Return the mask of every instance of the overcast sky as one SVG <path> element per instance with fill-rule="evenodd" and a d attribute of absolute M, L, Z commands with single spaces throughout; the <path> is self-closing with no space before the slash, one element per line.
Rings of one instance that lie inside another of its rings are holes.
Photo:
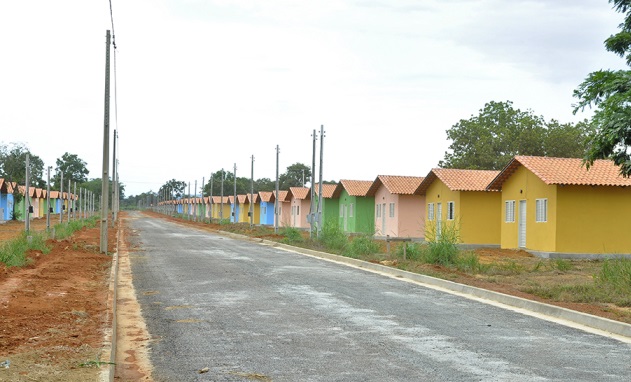
<path fill-rule="evenodd" d="M 563 122 L 574 122 L 589 117 L 588 113 L 572 115 L 572 92 L 592 70 L 625 68 L 623 60 L 604 50 L 603 40 L 616 31 L 623 17 L 605 0 L 415 0 L 337 0 L 313 1 L 277 0 L 112 0 L 116 49 L 116 90 L 112 81 L 111 128 L 119 131 L 119 174 L 129 196 L 157 189 L 171 178 L 193 183 L 222 168 L 231 171 L 236 162 L 238 176 L 250 177 L 251 155 L 255 156 L 254 178 L 275 178 L 276 146 L 280 147 L 280 173 L 293 163 L 312 164 L 312 132 L 324 124 L 324 179 L 374 180 L 377 175 L 425 176 L 442 159 L 449 146 L 445 131 L 462 119 L 468 119 L 491 101 L 512 101 L 517 108 Z M 0 143 L 24 143 L 49 166 L 66 151 L 88 162 L 89 178 L 101 178 L 104 110 L 105 34 L 111 27 L 108 0 L 19 0 L 0 3 Z"/>

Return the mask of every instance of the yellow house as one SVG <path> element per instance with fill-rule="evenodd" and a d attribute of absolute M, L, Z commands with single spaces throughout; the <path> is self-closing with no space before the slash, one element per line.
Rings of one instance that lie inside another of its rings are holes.
<path fill-rule="evenodd" d="M 426 220 L 425 229 L 425 239 L 431 240 L 447 233 L 458 235 L 459 243 L 476 246 L 500 246 L 500 228 L 499 217 L 501 209 L 501 194 L 495 190 L 486 190 L 489 183 L 498 175 L 499 171 L 452 169 L 435 168 L 430 171 L 415 191 L 415 195 L 425 195 L 425 216 Z"/>
<path fill-rule="evenodd" d="M 557 158 L 516 156 L 487 187 L 492 190 L 501 190 L 502 200 L 501 231 L 501 248 L 522 248 L 542 257 L 567 257 L 586 258 L 607 255 L 631 255 L 631 188 L 631 179 L 622 177 L 613 162 L 608 160 L 597 160 L 589 170 L 582 164 L 582 160 L 577 158 Z"/>
<path fill-rule="evenodd" d="M 213 196 L 212 199 L 211 209 L 211 213 L 212 219 L 217 219 L 217 220 L 221 219 L 225 220 L 230 218 L 230 205 L 228 196 L 224 196 L 222 201 L 222 196 Z"/>
<path fill-rule="evenodd" d="M 246 205 L 248 209 L 246 212 L 247 222 L 250 222 L 250 217 L 252 217 L 252 222 L 257 225 L 260 224 L 260 198 L 258 192 L 253 194 L 246 194 L 247 199 L 246 201 Z M 251 212 L 250 210 L 251 207 Z"/>

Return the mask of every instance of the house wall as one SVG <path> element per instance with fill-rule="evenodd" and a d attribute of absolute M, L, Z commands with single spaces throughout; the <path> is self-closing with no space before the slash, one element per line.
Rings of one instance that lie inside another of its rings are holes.
<path fill-rule="evenodd" d="M 389 204 L 394 202 L 397 207 L 399 203 L 399 195 L 394 195 L 389 192 L 385 186 L 381 185 L 375 194 L 375 205 L 374 209 L 375 211 L 374 218 L 375 236 L 384 236 L 389 235 L 394 237 L 398 236 L 399 230 L 398 222 L 397 222 L 399 215 L 395 210 L 395 217 L 389 217 Z M 377 213 L 377 204 L 382 205 L 379 209 L 379 216 Z M 383 206 L 385 203 L 385 211 L 383 211 Z"/>
<path fill-rule="evenodd" d="M 290 227 L 291 225 L 291 201 L 285 201 L 277 203 L 280 210 L 279 222 L 278 226 L 281 227 Z"/>
<path fill-rule="evenodd" d="M 461 205 L 460 192 L 450 190 L 441 180 L 437 179 L 430 184 L 426 191 L 425 200 L 425 211 L 424 215 L 426 219 L 425 230 L 425 238 L 431 241 L 436 239 L 438 219 L 438 209 L 437 204 L 441 203 L 442 209 L 440 218 L 442 230 L 449 229 L 456 229 L 461 230 L 459 217 Z M 454 220 L 447 220 L 448 210 L 448 202 L 454 202 Z M 434 219 L 429 221 L 428 214 L 428 204 L 434 204 Z"/>
<path fill-rule="evenodd" d="M 399 203 L 397 207 L 399 218 L 399 223 L 398 236 L 403 237 L 424 238 L 425 217 L 425 196 L 413 195 L 399 195 Z"/>
<path fill-rule="evenodd" d="M 520 165 L 515 172 L 503 183 L 501 193 L 502 197 L 501 216 L 501 248 L 507 248 L 514 249 L 518 248 L 519 206 L 521 200 L 526 200 L 526 249 L 537 251 L 554 252 L 556 247 L 557 202 L 557 185 L 547 185 L 533 173 Z M 537 198 L 547 198 L 547 222 L 536 222 L 535 216 L 536 208 L 536 202 Z M 515 200 L 515 221 L 510 224 L 505 221 L 506 200 Z"/>
<path fill-rule="evenodd" d="M 345 189 L 340 193 L 339 204 L 339 226 L 344 232 L 351 233 L 363 233 L 371 235 L 375 234 L 374 215 L 374 197 L 360 197 L 350 196 Z M 352 213 L 352 217 L 350 214 L 350 205 L 353 204 Z M 347 216 L 343 216 L 343 211 L 346 211 Z M 346 227 L 344 222 L 346 218 Z"/>
<path fill-rule="evenodd" d="M 610 187 L 572 186 L 557 186 L 557 193 L 557 233 L 556 252 L 598 254 L 631 254 L 631 219 L 627 218 L 631 215 L 631 188 Z"/>
<path fill-rule="evenodd" d="M 310 209 L 310 199 L 302 199 L 292 198 L 291 203 L 290 212 L 291 218 L 290 222 L 290 226 L 298 228 L 308 228 L 311 226 L 307 221 L 307 217 L 309 213 Z"/>
<path fill-rule="evenodd" d="M 460 191 L 460 205 L 458 217 L 461 229 L 461 240 L 464 244 L 487 245 L 500 245 L 501 237 L 501 222 L 502 204 L 500 192 L 473 191 Z"/>
<path fill-rule="evenodd" d="M 322 226 L 326 225 L 330 220 L 334 225 L 339 219 L 339 198 L 322 198 L 323 207 L 322 210 Z"/>
<path fill-rule="evenodd" d="M 261 202 L 259 207 L 260 215 L 259 220 L 260 224 L 265 225 L 273 225 L 274 223 L 274 203 L 272 202 Z"/>

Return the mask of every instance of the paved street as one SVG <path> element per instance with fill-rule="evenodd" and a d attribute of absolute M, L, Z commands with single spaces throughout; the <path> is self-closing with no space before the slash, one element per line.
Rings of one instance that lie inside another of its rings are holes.
<path fill-rule="evenodd" d="M 130 254 L 134 284 L 149 333 L 159 340 L 152 342 L 150 353 L 156 381 L 522 381 L 629 381 L 631 377 L 631 345 L 557 324 L 381 275 L 255 243 L 237 240 L 181 226 L 158 219 L 138 215 L 128 223 L 141 249 Z M 199 374 L 204 367 L 208 372 Z"/>

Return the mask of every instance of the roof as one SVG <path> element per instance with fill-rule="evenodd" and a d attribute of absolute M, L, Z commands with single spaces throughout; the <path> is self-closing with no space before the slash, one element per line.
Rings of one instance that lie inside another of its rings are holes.
<path fill-rule="evenodd" d="M 367 196 L 367 193 L 374 181 L 350 180 L 340 180 L 334 192 L 334 197 L 339 197 L 342 190 L 346 190 L 347 193 L 351 196 Z"/>
<path fill-rule="evenodd" d="M 613 161 L 603 159 L 595 161 L 588 171 L 581 158 L 561 158 L 526 156 L 515 156 L 511 161 L 492 181 L 488 186 L 489 189 L 493 189 L 500 190 L 504 182 L 521 166 L 525 167 L 539 178 L 546 184 L 551 185 L 577 185 L 600 186 L 631 186 L 631 178 L 626 178 L 620 175 L 620 168 L 613 163 Z"/>
<path fill-rule="evenodd" d="M 274 196 L 273 192 L 269 191 L 261 191 L 258 193 L 262 202 L 270 202 L 274 201 Z"/>
<path fill-rule="evenodd" d="M 212 203 L 214 204 L 218 204 L 222 203 L 222 197 L 220 196 L 213 196 L 212 199 Z M 229 203 L 229 198 L 226 196 L 224 196 L 223 199 L 223 203 Z"/>
<path fill-rule="evenodd" d="M 409 176 L 401 176 L 379 175 L 372 183 L 367 193 L 368 196 L 374 196 L 382 184 L 387 189 L 390 194 L 397 194 L 412 195 L 416 190 L 424 179 L 423 177 Z"/>
<path fill-rule="evenodd" d="M 248 199 L 247 195 L 243 194 L 239 194 L 241 195 L 237 195 L 237 199 L 239 204 L 245 204 Z"/>
<path fill-rule="evenodd" d="M 247 198 L 247 202 L 251 204 L 255 204 L 259 202 L 259 195 L 256 193 L 252 194 L 248 193 L 246 196 Z"/>
<path fill-rule="evenodd" d="M 333 198 L 333 196 L 337 186 L 337 184 L 329 184 L 323 183 L 322 186 L 322 194 L 323 198 Z M 315 194 L 319 196 L 319 184 L 315 184 Z"/>
<path fill-rule="evenodd" d="M 59 197 L 59 191 L 52 191 L 51 189 L 49 197 L 53 199 L 58 199 Z"/>
<path fill-rule="evenodd" d="M 480 170 L 433 168 L 428 174 L 414 193 L 418 195 L 424 195 L 431 184 L 437 179 L 444 183 L 451 191 L 487 191 L 488 184 L 501 172 L 496 170 Z"/>
<path fill-rule="evenodd" d="M 289 191 L 290 193 L 294 198 L 303 200 L 306 199 L 310 199 L 310 188 L 304 187 L 290 187 Z"/>
<path fill-rule="evenodd" d="M 285 190 L 279 190 L 278 196 L 278 200 L 279 202 L 283 202 L 288 201 L 287 198 L 289 192 Z M 276 194 L 274 190 L 274 195 Z"/>

